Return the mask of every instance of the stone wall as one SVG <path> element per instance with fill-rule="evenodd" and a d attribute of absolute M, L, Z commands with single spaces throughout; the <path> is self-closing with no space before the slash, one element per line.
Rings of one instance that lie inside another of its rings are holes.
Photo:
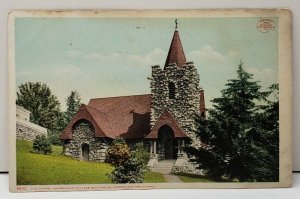
<path fill-rule="evenodd" d="M 168 110 L 176 119 L 184 130 L 192 140 L 195 140 L 194 132 L 196 128 L 194 117 L 200 114 L 200 98 L 199 94 L 200 90 L 199 83 L 200 79 L 196 69 L 192 62 L 187 62 L 182 68 L 178 68 L 175 64 L 167 66 L 165 70 L 161 69 L 159 66 L 152 66 L 152 80 L 150 84 L 151 92 L 152 96 L 151 109 L 151 128 L 155 125 L 156 121 L 157 121 L 164 110 Z M 171 81 L 175 84 L 175 99 L 169 99 L 169 93 L 168 86 Z"/>
<path fill-rule="evenodd" d="M 19 119 L 17 117 L 16 126 L 16 138 L 19 139 L 31 141 L 33 141 L 37 135 L 43 135 L 47 136 L 47 129 L 35 124 L 25 120 Z"/>
<path fill-rule="evenodd" d="M 65 143 L 64 144 L 64 154 L 68 156 L 71 156 L 79 160 L 83 160 L 82 148 L 83 144 L 88 144 L 89 146 L 89 156 L 88 160 L 90 161 L 103 162 L 105 161 L 106 151 L 110 144 L 110 141 L 109 141 L 104 138 L 99 138 L 95 137 L 95 132 L 93 127 L 91 123 L 87 121 L 81 121 L 77 123 L 76 123 L 74 127 L 73 128 L 73 139 Z"/>
<path fill-rule="evenodd" d="M 16 118 L 22 120 L 30 121 L 30 116 L 31 112 L 21 106 L 18 106 L 17 104 L 16 109 Z"/>
<path fill-rule="evenodd" d="M 17 105 L 16 108 L 16 138 L 30 141 L 33 141 L 37 135 L 43 135 L 47 136 L 47 129 L 31 122 L 30 121 L 30 114 L 31 112 L 22 107 Z"/>

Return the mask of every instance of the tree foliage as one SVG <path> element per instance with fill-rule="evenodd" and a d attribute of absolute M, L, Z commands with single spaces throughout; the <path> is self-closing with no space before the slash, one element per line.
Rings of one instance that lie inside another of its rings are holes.
<path fill-rule="evenodd" d="M 253 130 L 253 134 L 255 134 L 255 138 L 260 145 L 264 147 L 268 154 L 268 156 L 266 156 L 266 160 L 268 169 L 265 173 L 266 177 L 266 180 L 271 181 L 279 181 L 279 84 L 272 84 L 269 88 L 270 97 L 265 100 L 265 104 L 261 106 L 262 112 L 258 113 L 257 121 L 256 121 L 258 125 Z"/>
<path fill-rule="evenodd" d="M 61 145 L 61 142 L 59 138 L 60 133 L 64 130 L 70 121 L 73 116 L 78 110 L 81 103 L 81 99 L 78 91 L 71 91 L 70 95 L 67 97 L 66 102 L 67 108 L 66 112 L 62 112 L 60 108 L 60 103 L 57 98 L 52 92 L 50 88 L 46 84 L 39 82 L 26 82 L 18 87 L 20 92 L 17 92 L 17 97 L 16 104 L 21 106 L 30 111 L 31 111 L 30 121 L 44 127 L 48 129 L 48 137 L 52 144 L 57 145 Z"/>
<path fill-rule="evenodd" d="M 136 159 L 141 161 L 143 165 L 143 169 L 144 167 L 145 169 L 150 158 L 150 154 L 146 148 L 144 146 L 143 142 L 142 142 L 135 144 L 133 147 L 133 151 L 131 153 L 131 157 L 137 158 Z"/>
<path fill-rule="evenodd" d="M 145 171 L 143 167 L 143 163 L 139 160 L 137 158 L 131 157 L 115 168 L 109 176 L 109 177 L 113 183 L 142 183 L 144 180 L 145 175 Z"/>
<path fill-rule="evenodd" d="M 52 145 L 56 145 L 58 146 L 62 145 L 62 141 L 61 143 L 60 137 L 61 131 L 57 131 L 51 132 L 53 131 L 48 131 L 47 136 L 49 140 Z"/>
<path fill-rule="evenodd" d="M 71 91 L 70 95 L 68 96 L 66 100 L 67 110 L 65 113 L 66 121 L 67 125 L 71 120 L 72 118 L 78 110 L 81 104 L 81 98 L 79 92 L 75 90 L 76 91 Z"/>
<path fill-rule="evenodd" d="M 278 180 L 278 137 L 279 131 L 277 126 L 279 117 L 278 110 L 278 100 L 274 102 L 268 98 L 276 86 L 271 87 L 271 91 L 261 92 L 259 82 L 253 81 L 252 74 L 247 73 L 243 67 L 242 61 L 237 69 L 237 78 L 228 80 L 226 88 L 221 91 L 221 97 L 213 99 L 213 108 L 209 111 L 209 115 L 208 119 L 198 118 L 199 124 L 197 134 L 201 140 L 202 144 L 201 148 L 191 147 L 187 148 L 188 154 L 194 157 L 201 168 L 205 169 L 208 173 L 220 176 L 224 175 L 231 179 L 237 179 L 240 181 L 274 181 Z"/>
<path fill-rule="evenodd" d="M 50 88 L 45 84 L 38 82 L 35 83 L 31 82 L 26 83 L 22 84 L 18 87 L 20 92 L 17 92 L 17 97 L 16 104 L 21 106 L 30 111 L 31 111 L 30 121 L 44 127 L 52 131 L 58 131 L 58 123 L 60 119 L 60 104 L 56 96 L 52 94 Z"/>
<path fill-rule="evenodd" d="M 46 154 L 50 154 L 52 151 L 50 140 L 44 135 L 37 135 L 34 140 L 33 143 L 33 152 L 38 153 Z"/>
<path fill-rule="evenodd" d="M 112 145 L 108 148 L 106 157 L 106 161 L 109 163 L 110 163 L 115 166 L 118 166 L 125 162 L 125 161 L 129 159 L 130 155 L 130 153 L 129 146 L 128 146 L 123 138 L 115 138 L 117 139 L 113 140 Z"/>
<path fill-rule="evenodd" d="M 146 170 L 145 169 L 145 159 L 147 156 L 143 147 L 143 144 L 138 143 L 134 146 L 134 150 L 130 152 L 129 147 L 123 138 L 116 138 L 112 143 L 111 147 L 107 151 L 107 161 L 115 166 L 115 169 L 108 176 L 113 183 L 142 183 L 144 180 Z"/>

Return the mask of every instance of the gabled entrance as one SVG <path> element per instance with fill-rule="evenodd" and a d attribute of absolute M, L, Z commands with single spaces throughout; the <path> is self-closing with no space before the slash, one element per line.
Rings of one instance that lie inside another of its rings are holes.
<path fill-rule="evenodd" d="M 150 139 L 150 153 L 153 160 L 152 162 L 163 160 L 166 160 L 177 159 L 178 152 L 181 153 L 181 147 L 183 143 L 183 140 L 188 138 L 178 123 L 171 114 L 170 112 L 166 111 L 164 111 L 150 132 L 145 138 Z"/>

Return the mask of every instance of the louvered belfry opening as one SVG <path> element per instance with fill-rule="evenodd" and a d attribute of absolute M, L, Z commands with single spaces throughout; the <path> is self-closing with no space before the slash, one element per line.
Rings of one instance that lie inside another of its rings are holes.
<path fill-rule="evenodd" d="M 168 86 L 169 94 L 169 99 L 175 99 L 175 84 L 173 82 L 169 82 Z"/>

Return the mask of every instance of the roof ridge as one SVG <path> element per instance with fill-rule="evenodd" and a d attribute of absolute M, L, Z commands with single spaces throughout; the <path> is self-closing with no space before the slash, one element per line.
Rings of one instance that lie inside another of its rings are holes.
<path fill-rule="evenodd" d="M 110 137 L 110 136 L 106 134 L 103 130 L 98 124 L 96 120 L 93 115 L 93 113 L 92 115 L 88 109 L 89 108 L 90 108 L 88 105 L 82 104 L 86 109 L 91 118 L 92 118 L 98 127 L 106 137 Z M 92 109 L 95 110 L 97 109 Z M 100 113 L 102 113 L 101 111 Z"/>
<path fill-rule="evenodd" d="M 125 97 L 130 97 L 143 96 L 152 95 L 150 94 L 139 94 L 137 95 L 132 95 L 118 96 L 105 97 L 95 98 L 91 98 L 90 101 L 92 100 L 101 99 L 118 98 Z"/>
<path fill-rule="evenodd" d="M 108 110 L 107 113 L 113 112 L 111 111 L 114 110 L 123 105 L 124 104 L 120 104 L 120 105 L 114 107 Z M 137 102 L 135 101 L 132 102 L 125 105 L 128 106 Z M 151 95 L 150 93 L 149 95 Z"/>
<path fill-rule="evenodd" d="M 83 105 L 88 107 L 101 113 L 105 115 L 106 115 L 106 113 L 99 110 L 95 108 L 85 104 L 83 104 Z"/>
<path fill-rule="evenodd" d="M 102 114 L 104 114 L 105 118 L 109 125 L 111 130 L 112 130 L 112 126 L 107 116 L 107 114 L 100 111 L 94 108 L 87 105 L 83 104 L 84 105 L 87 107 L 92 109 Z M 102 129 L 98 124 L 96 118 L 95 120 L 94 115 L 89 112 L 90 116 L 94 119 L 95 123 L 97 123 L 98 126 L 107 137 L 109 137 Z"/>

